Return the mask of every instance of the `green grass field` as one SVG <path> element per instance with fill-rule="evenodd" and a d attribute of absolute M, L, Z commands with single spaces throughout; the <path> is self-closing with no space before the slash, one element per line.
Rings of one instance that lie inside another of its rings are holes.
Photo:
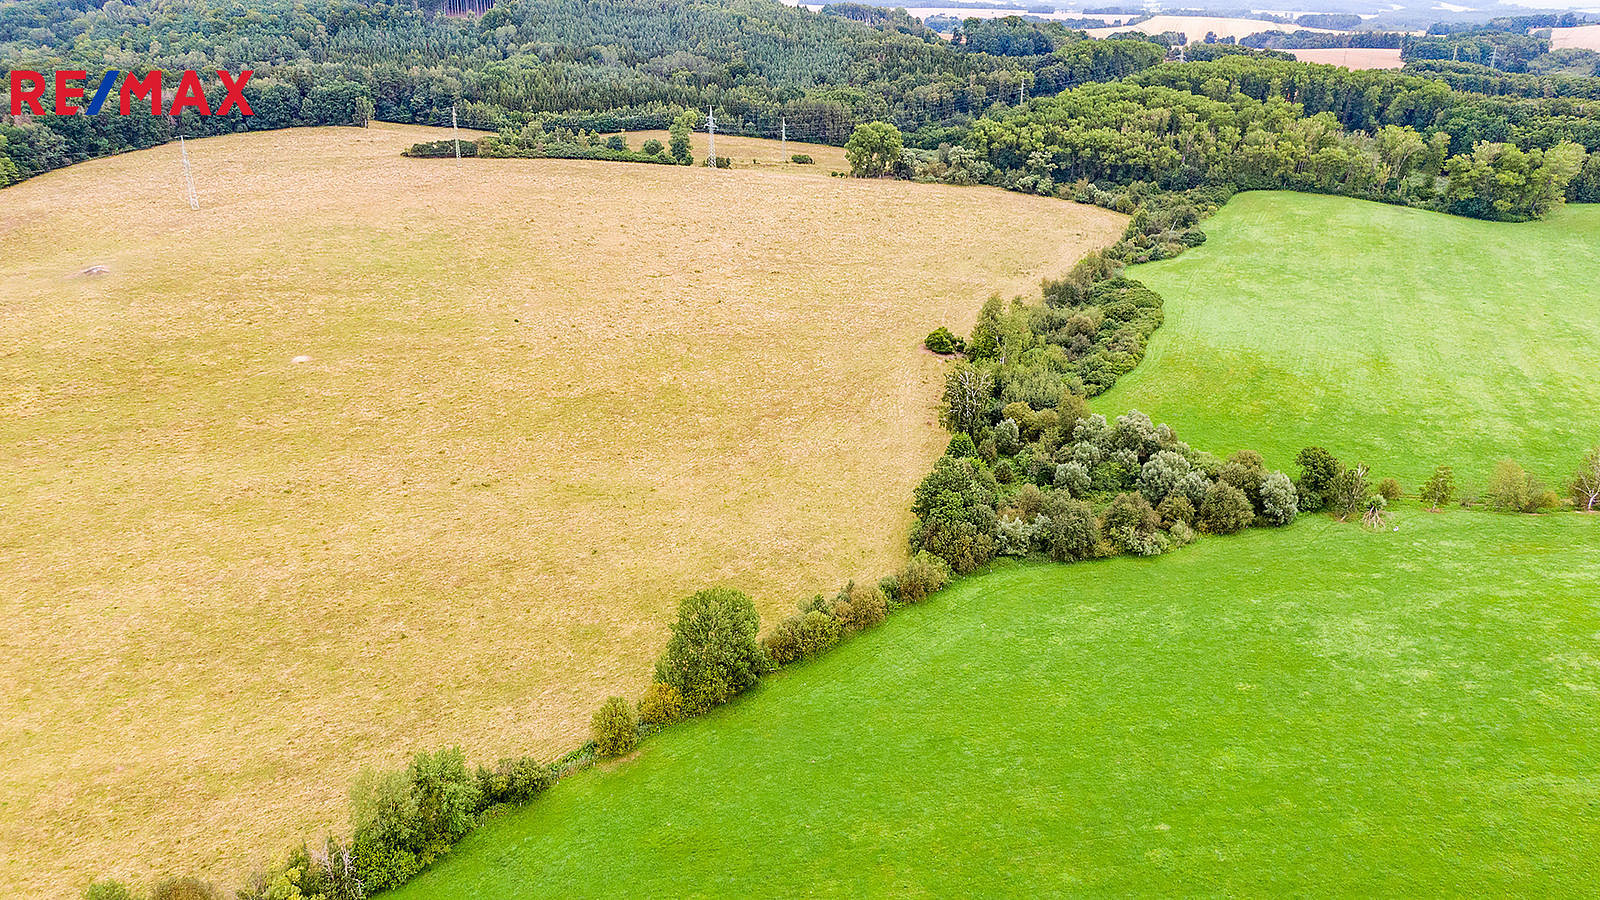
<path fill-rule="evenodd" d="M 1584 449 L 1600 442 L 1600 403 L 1596 402 L 1596 362 L 1600 356 L 1600 206 L 1568 206 L 1541 223 L 1491 223 L 1349 199 L 1273 192 L 1241 194 L 1203 225 L 1209 241 L 1176 259 L 1133 268 L 1130 272 L 1166 297 L 1166 322 L 1154 335 L 1145 361 L 1094 405 L 1111 416 L 1135 407 L 1173 425 L 1188 441 L 1216 452 L 1258 448 L 1274 466 L 1290 469 L 1297 449 L 1320 442 L 1349 462 L 1365 461 L 1378 477 L 1393 475 L 1411 492 L 1439 462 L 1453 465 L 1465 486 L 1479 488 L 1498 459 L 1511 456 L 1553 484 L 1565 480 Z"/>
<path fill-rule="evenodd" d="M 1012 567 L 971 579 L 812 663 L 778 676 L 735 705 L 652 738 L 634 758 L 571 778 L 528 807 L 487 824 L 398 896 L 416 898 L 535 896 L 1205 894 L 1417 895 L 1462 894 L 1578 895 L 1592 889 L 1600 849 L 1600 603 L 1594 596 L 1600 519 L 1573 514 L 1537 518 L 1458 511 L 1432 515 L 1405 504 L 1392 531 L 1373 533 L 1315 516 L 1284 530 L 1207 540 L 1162 559 Z"/>

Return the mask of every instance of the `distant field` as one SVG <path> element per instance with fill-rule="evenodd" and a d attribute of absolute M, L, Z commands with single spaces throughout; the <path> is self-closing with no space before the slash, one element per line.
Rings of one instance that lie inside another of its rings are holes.
<path fill-rule="evenodd" d="M 1130 25 L 1092 29 L 1087 32 L 1093 37 L 1104 38 L 1120 32 L 1134 30 L 1147 34 L 1158 34 L 1166 32 L 1184 33 L 1190 42 L 1201 42 L 1208 33 L 1214 33 L 1219 38 L 1233 37 L 1237 40 L 1253 34 L 1270 31 L 1296 31 L 1301 30 L 1322 33 L 1345 33 L 1331 29 L 1309 28 L 1267 20 L 1226 17 L 1158 15 L 1145 21 Z"/>
<path fill-rule="evenodd" d="M 887 572 L 902 556 L 910 490 L 946 442 L 933 413 L 942 367 L 918 342 L 938 322 L 965 329 L 991 291 L 1023 292 L 1122 231 L 1122 216 L 1000 190 L 834 179 L 811 167 L 751 172 L 553 160 L 411 160 L 398 150 L 439 131 L 378 126 L 237 135 L 189 143 L 202 210 L 184 204 L 176 145 L 73 166 L 0 192 L 0 619 L 0 894 L 69 896 L 94 874 L 237 873 L 304 835 L 344 823 L 346 785 L 362 765 L 395 765 L 414 749 L 460 742 L 473 759 L 570 749 L 604 696 L 643 688 L 676 598 L 712 582 L 748 589 L 770 617 L 811 592 Z"/>
<path fill-rule="evenodd" d="M 781 146 L 780 141 L 719 134 L 715 137 L 718 156 L 728 157 L 733 168 L 762 168 L 776 166 L 791 170 L 827 175 L 835 171 L 850 171 L 843 148 L 829 145 L 806 143 L 791 140 Z M 655 139 L 667 144 L 670 134 L 665 130 L 630 132 L 625 135 L 630 148 L 637 149 L 647 140 Z M 691 133 L 691 151 L 697 165 L 703 163 L 709 152 L 709 135 L 703 132 Z M 811 164 L 793 164 L 789 159 L 796 154 L 810 155 L 815 161 Z"/>
<path fill-rule="evenodd" d="M 1551 28 L 1551 49 L 1586 49 L 1600 51 L 1600 25 L 1588 25 L 1566 28 Z"/>
<path fill-rule="evenodd" d="M 1570 473 L 1583 450 L 1600 442 L 1600 406 L 1595 403 L 1600 352 L 1600 205 L 1566 207 L 1544 221 L 1519 224 L 1493 223 L 1330 196 L 1259 192 L 1239 195 L 1203 226 L 1210 240 L 1173 260 L 1136 267 L 1129 272 L 1165 296 L 1166 322 L 1151 339 L 1146 360 L 1094 405 L 1109 414 L 1135 407 L 1175 426 L 1182 437 L 1218 453 L 1255 447 L 1275 466 L 1289 468 L 1299 447 L 1321 443 L 1349 461 L 1365 461 L 1380 476 L 1396 476 L 1410 492 L 1440 463 L 1452 464 L 1462 482 L 1479 489 L 1497 460 L 1510 455 L 1554 485 Z"/>
<path fill-rule="evenodd" d="M 1206 540 L 1162 559 L 1013 567 L 969 580 L 708 718 L 677 727 L 647 743 L 635 758 L 572 778 L 526 808 L 477 830 L 453 854 L 396 895 L 399 899 L 747 896 L 1385 896 L 1585 896 L 1600 864 L 1600 735 L 1596 540 L 1600 517 L 1523 517 L 1453 510 L 1437 516 L 1408 507 L 1380 534 L 1315 516 L 1286 529 Z"/>
<path fill-rule="evenodd" d="M 1404 66 L 1399 49 L 1341 48 L 1329 49 L 1299 49 L 1290 51 L 1299 61 L 1336 65 L 1353 70 L 1376 69 L 1398 69 Z"/>

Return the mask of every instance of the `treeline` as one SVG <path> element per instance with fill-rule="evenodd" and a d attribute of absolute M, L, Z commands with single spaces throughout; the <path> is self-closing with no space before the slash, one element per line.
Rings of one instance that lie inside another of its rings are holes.
<path fill-rule="evenodd" d="M 668 4 L 642 0 L 500 0 L 479 18 L 437 15 L 437 4 L 407 0 L 254 0 L 242 5 L 217 5 L 198 0 L 117 0 L 103 4 L 18 0 L 0 6 L 0 70 L 108 70 L 254 69 L 247 95 L 257 115 L 222 119 L 100 116 L 47 117 L 4 125 L 4 155 L 19 178 L 108 153 L 153 146 L 181 133 L 192 137 L 248 129 L 346 123 L 367 118 L 434 125 L 447 123 L 454 105 L 462 124 L 497 132 L 530 124 L 601 131 L 665 128 L 684 109 L 715 109 L 722 130 L 775 137 L 784 126 L 792 139 L 841 145 L 858 123 L 887 120 L 930 147 L 950 137 L 993 106 L 1095 80 L 1114 79 L 1159 62 L 1162 54 L 1143 44 L 1066 39 L 1050 53 L 1019 59 L 954 47 L 903 13 L 842 3 L 817 14 L 766 0 L 697 0 Z"/>
<path fill-rule="evenodd" d="M 1580 144 L 1561 139 L 1547 150 L 1483 141 L 1452 154 L 1453 135 L 1437 127 L 1420 131 L 1408 125 L 1381 124 L 1371 133 L 1344 130 L 1332 110 L 1306 115 L 1306 108 L 1277 96 L 1258 101 L 1239 92 L 1239 84 L 1199 78 L 1193 87 L 1227 99 L 1166 87 L 1123 83 L 1083 87 L 1011 115 L 981 120 L 971 130 L 966 147 L 985 165 L 986 176 L 1014 188 L 1049 194 L 1082 182 L 1128 185 L 1145 181 L 1171 191 L 1217 186 L 1238 190 L 1291 189 L 1393 202 L 1481 218 L 1521 220 L 1542 216 L 1564 199 L 1570 187 L 1592 185 L 1577 177 L 1598 165 Z"/>

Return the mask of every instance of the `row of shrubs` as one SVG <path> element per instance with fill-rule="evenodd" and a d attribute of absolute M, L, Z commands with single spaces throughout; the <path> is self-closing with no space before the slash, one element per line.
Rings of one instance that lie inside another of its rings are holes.
<path fill-rule="evenodd" d="M 676 722 L 702 714 L 748 690 L 779 666 L 818 655 L 848 636 L 881 623 L 892 610 L 919 603 L 948 584 L 951 573 L 942 561 L 924 554 L 912 558 L 901 571 L 868 588 L 851 583 L 830 599 L 818 594 L 763 637 L 753 600 L 741 592 L 726 588 L 705 589 L 681 601 L 668 643 L 656 665 L 654 681 L 636 703 L 617 696 L 608 698 L 592 717 L 592 741 L 553 764 L 529 757 L 506 758 L 491 767 L 470 768 L 459 747 L 417 754 L 404 770 L 361 773 L 351 790 L 349 835 L 298 847 L 268 869 L 252 874 L 235 894 L 237 900 L 360 900 L 405 883 L 451 849 L 487 816 L 533 799 L 564 776 L 591 766 L 597 760 L 631 754 L 642 738 Z M 156 881 L 144 895 L 115 880 L 97 881 L 84 894 L 91 900 L 222 900 L 222 891 L 198 878 L 166 878 Z"/>
<path fill-rule="evenodd" d="M 1481 493 L 1466 491 L 1460 493 L 1459 502 L 1464 507 L 1480 507 L 1509 512 L 1537 513 L 1562 507 L 1563 497 L 1512 459 L 1504 459 L 1497 464 Z M 1566 483 L 1566 501 L 1575 509 L 1591 513 L 1600 507 L 1600 445 L 1587 450 Z M 1418 498 L 1435 511 L 1457 498 L 1457 487 L 1452 467 L 1442 464 L 1418 490 Z M 1388 478 L 1379 491 L 1391 500 L 1400 494 L 1398 485 Z"/>
<path fill-rule="evenodd" d="M 1268 470 L 1258 452 L 1240 451 L 1225 461 L 1178 440 L 1173 430 L 1134 410 L 1109 423 L 1103 415 L 1089 414 L 1078 397 L 1078 406 L 1037 410 L 1024 401 L 1013 401 L 961 428 L 914 494 L 913 551 L 939 557 L 958 575 L 972 572 L 999 556 L 1044 556 L 1065 562 L 1127 554 L 1151 556 L 1191 542 L 1197 533 L 1232 534 L 1251 526 L 1281 526 L 1293 521 L 1300 508 L 1300 494 L 1286 473 Z"/>
<path fill-rule="evenodd" d="M 416 158 L 454 158 L 459 148 L 459 156 L 465 158 L 478 156 L 478 143 L 470 140 L 439 140 L 417 143 L 402 151 L 402 156 Z"/>

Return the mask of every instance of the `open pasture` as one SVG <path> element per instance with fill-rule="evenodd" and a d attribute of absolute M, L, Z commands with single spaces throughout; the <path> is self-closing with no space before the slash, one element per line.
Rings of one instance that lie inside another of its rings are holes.
<path fill-rule="evenodd" d="M 574 777 L 522 809 L 480 828 L 443 861 L 397 894 L 400 899 L 750 895 L 863 896 L 1576 896 L 1589 893 L 1600 853 L 1596 639 L 1599 518 L 1422 512 L 1409 504 L 1382 533 L 1311 516 L 1288 528 L 1206 540 L 1159 559 L 1010 567 L 969 579 L 817 660 L 769 680 L 750 697 L 646 742 L 636 757 Z"/>
<path fill-rule="evenodd" d="M 1133 267 L 1129 273 L 1165 296 L 1165 323 L 1153 336 L 1143 363 L 1093 404 L 1109 415 L 1136 408 L 1172 425 L 1192 444 L 1223 454 L 1247 447 L 1261 451 L 1272 466 L 1294 471 L 1293 457 L 1303 445 L 1322 444 L 1347 461 L 1370 464 L 1376 477 L 1394 476 L 1412 493 L 1438 464 L 1452 464 L 1463 487 L 1480 491 L 1496 461 L 1510 456 L 1551 484 L 1560 485 L 1586 449 L 1600 442 L 1600 379 L 1594 366 L 1600 350 L 1600 205 L 1568 206 L 1534 223 L 1495 223 L 1339 197 L 1254 191 L 1236 197 L 1202 226 L 1210 239 L 1175 259 Z"/>
<path fill-rule="evenodd" d="M 556 160 L 402 159 L 402 147 L 448 133 L 402 126 L 239 134 L 189 143 L 202 209 L 186 206 L 177 145 L 81 164 L 0 191 L 0 612 L 0 895 L 69 896 L 96 874 L 141 877 L 163 870 L 227 878 L 304 836 L 344 825 L 346 785 L 362 766 L 396 766 L 414 750 L 459 743 L 475 761 L 575 747 L 602 698 L 643 688 L 678 597 L 715 582 L 747 589 L 769 616 L 851 577 L 879 577 L 903 559 L 910 491 L 947 440 L 934 418 L 942 367 L 919 343 L 940 322 L 965 330 L 990 291 L 1024 292 L 1122 231 L 1122 216 L 1019 193 L 747 171 Z"/>

